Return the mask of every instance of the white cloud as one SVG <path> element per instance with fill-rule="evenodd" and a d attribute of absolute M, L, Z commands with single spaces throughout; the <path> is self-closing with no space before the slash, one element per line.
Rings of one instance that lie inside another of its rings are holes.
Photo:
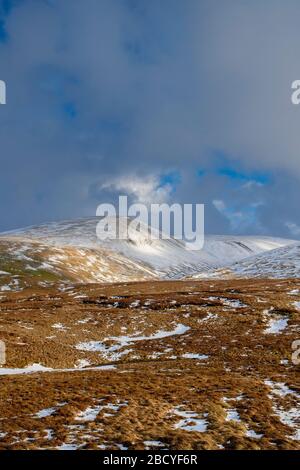
<path fill-rule="evenodd" d="M 213 200 L 213 204 L 214 206 L 219 212 L 224 213 L 224 212 L 226 208 L 224 201 L 220 200 Z"/>
<path fill-rule="evenodd" d="M 264 184 L 260 182 L 258 182 L 254 180 L 249 180 L 251 181 L 248 181 L 241 186 L 241 189 L 247 189 L 260 188 L 264 186 Z"/>
<path fill-rule="evenodd" d="M 213 200 L 213 204 L 216 209 L 224 216 L 229 220 L 230 224 L 233 229 L 238 229 L 241 224 L 245 222 L 245 218 L 243 213 L 240 211 L 236 211 L 232 209 L 229 207 L 227 207 L 223 200 Z"/>
<path fill-rule="evenodd" d="M 300 236 L 300 226 L 295 223 L 291 222 L 286 222 L 285 225 L 289 230 L 292 235 L 297 237 Z"/>
<path fill-rule="evenodd" d="M 232 229 L 238 231 L 250 228 L 256 227 L 257 229 L 261 229 L 260 224 L 257 219 L 256 210 L 262 203 L 253 203 L 239 210 L 225 204 L 224 200 L 213 200 L 212 202 L 214 206 L 229 222 Z"/>
<path fill-rule="evenodd" d="M 154 175 L 143 177 L 126 175 L 128 176 L 122 176 L 111 179 L 100 185 L 100 189 L 107 189 L 115 192 L 118 191 L 121 195 L 125 194 L 132 197 L 135 202 L 147 204 L 166 202 L 169 198 L 172 188 L 170 184 L 162 185 L 160 183 L 160 178 Z"/>

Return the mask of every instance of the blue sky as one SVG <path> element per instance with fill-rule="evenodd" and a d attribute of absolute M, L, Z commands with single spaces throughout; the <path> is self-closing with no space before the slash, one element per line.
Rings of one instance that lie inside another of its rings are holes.
<path fill-rule="evenodd" d="M 300 217 L 298 209 L 300 169 L 299 160 L 300 107 L 291 105 L 291 82 L 300 78 L 300 68 L 297 61 L 300 32 L 298 23 L 300 4 L 295 0 L 264 2 L 260 1 L 228 0 L 221 2 L 214 0 L 150 0 L 0 0 L 0 78 L 7 83 L 7 104 L 0 107 L 1 172 L 0 177 L 0 231 L 51 220 L 94 215 L 100 202 L 114 202 L 120 193 L 129 195 L 132 201 L 198 203 L 206 203 L 206 232 L 214 233 L 263 234 L 300 238 Z"/>

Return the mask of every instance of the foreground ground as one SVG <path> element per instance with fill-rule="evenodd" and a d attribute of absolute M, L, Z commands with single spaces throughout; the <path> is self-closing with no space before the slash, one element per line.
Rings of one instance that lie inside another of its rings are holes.
<path fill-rule="evenodd" d="M 0 449 L 266 449 L 300 449 L 300 393 L 299 366 L 292 362 L 292 343 L 300 338 L 300 280 L 240 280 L 214 281 L 157 281 L 125 284 L 65 286 L 61 284 L 51 287 L 27 289 L 21 292 L 2 292 L 0 296 L 0 339 L 6 343 L 6 362 L 0 369 Z"/>

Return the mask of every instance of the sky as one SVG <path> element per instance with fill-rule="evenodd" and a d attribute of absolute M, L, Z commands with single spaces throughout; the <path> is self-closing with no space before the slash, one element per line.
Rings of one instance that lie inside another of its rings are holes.
<path fill-rule="evenodd" d="M 300 238 L 299 186 L 300 176 L 300 107 L 291 103 L 291 83 L 300 78 L 299 46 L 300 42 L 300 2 L 296 0 L 223 0 L 55 0 L 0 0 L 0 79 L 6 82 L 8 103 L 0 106 L 0 231 L 7 230 L 48 221 L 94 216 L 99 203 L 116 202 L 119 194 L 127 194 L 132 202 L 205 203 L 205 232 L 220 234 L 254 234 Z"/>

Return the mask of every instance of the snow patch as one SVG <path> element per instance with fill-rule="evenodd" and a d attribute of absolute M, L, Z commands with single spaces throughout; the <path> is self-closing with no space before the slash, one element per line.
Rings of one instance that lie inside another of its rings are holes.
<path fill-rule="evenodd" d="M 105 338 L 102 342 L 98 341 L 93 341 L 80 343 L 76 345 L 76 349 L 80 350 L 89 351 L 96 351 L 101 353 L 105 357 L 112 360 L 118 360 L 121 356 L 130 352 L 128 349 L 121 351 L 124 347 L 128 347 L 136 342 L 143 341 L 148 341 L 160 339 L 176 335 L 182 335 L 191 328 L 182 324 L 178 324 L 173 330 L 169 331 L 161 330 L 154 334 L 149 336 L 125 336 L 111 337 Z M 108 346 L 105 342 L 112 342 L 110 341 L 117 343 L 112 346 Z"/>
<path fill-rule="evenodd" d="M 209 356 L 205 355 L 198 354 L 194 353 L 186 353 L 181 356 L 182 357 L 188 359 L 192 359 L 205 360 L 209 358 Z"/>
<path fill-rule="evenodd" d="M 276 382 L 269 380 L 265 380 L 265 384 L 270 388 L 271 392 L 269 397 L 272 401 L 272 406 L 274 414 L 278 417 L 281 422 L 292 429 L 293 434 L 286 436 L 293 440 L 300 441 L 300 395 L 295 391 L 291 389 L 285 384 L 281 382 Z M 297 402 L 297 406 L 293 406 L 288 409 L 284 409 L 281 404 L 274 403 L 274 398 L 278 397 L 281 399 L 288 395 L 293 395 Z"/>
<path fill-rule="evenodd" d="M 191 432 L 200 432 L 202 433 L 207 431 L 208 423 L 206 419 L 202 418 L 198 418 L 198 413 L 191 411 L 184 411 L 180 408 L 182 407 L 178 407 L 173 410 L 173 414 L 183 418 L 179 422 L 174 425 L 175 429 L 180 429 Z"/>

